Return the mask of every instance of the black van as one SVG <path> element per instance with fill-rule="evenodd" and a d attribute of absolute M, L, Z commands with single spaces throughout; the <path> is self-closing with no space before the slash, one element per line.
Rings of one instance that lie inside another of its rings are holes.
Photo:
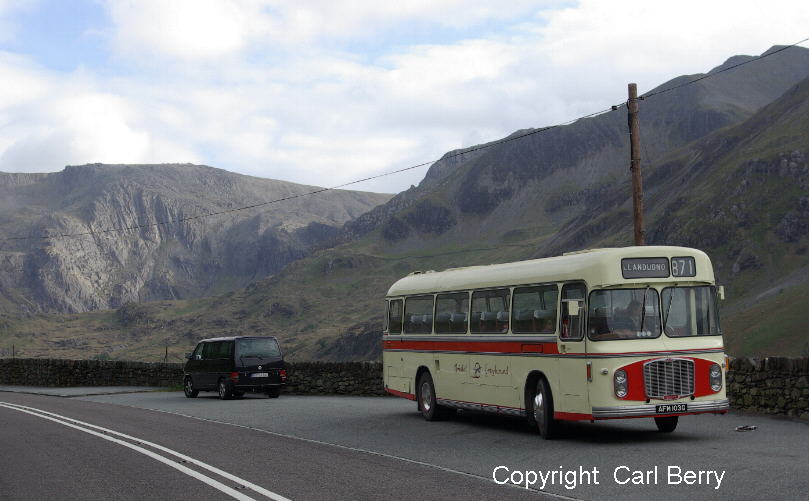
<path fill-rule="evenodd" d="M 255 337 L 239 336 L 206 339 L 199 342 L 194 351 L 190 354 L 184 368 L 184 379 L 183 384 L 186 397 L 195 399 L 200 391 L 218 391 L 220 398 L 224 400 L 241 396 L 247 391 L 256 391 L 265 392 L 270 399 L 279 397 L 282 385 L 286 384 L 286 371 L 282 353 L 275 337 Z"/>

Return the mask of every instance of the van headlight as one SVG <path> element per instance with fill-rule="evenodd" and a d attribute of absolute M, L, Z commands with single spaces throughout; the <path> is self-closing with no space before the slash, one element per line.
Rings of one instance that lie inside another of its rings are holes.
<path fill-rule="evenodd" d="M 626 397 L 627 393 L 627 377 L 626 373 L 623 369 L 615 370 L 614 377 L 614 388 L 615 394 L 618 398 L 622 398 Z"/>
<path fill-rule="evenodd" d="M 719 364 L 713 364 L 709 370 L 709 374 L 710 386 L 713 391 L 716 392 L 720 391 L 722 388 L 722 372 L 721 368 Z"/>

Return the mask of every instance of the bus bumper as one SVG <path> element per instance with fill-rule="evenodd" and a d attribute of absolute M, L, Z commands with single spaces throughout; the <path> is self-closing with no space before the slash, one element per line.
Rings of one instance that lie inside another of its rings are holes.
<path fill-rule="evenodd" d="M 729 399 L 716 400 L 693 402 L 687 402 L 688 406 L 686 412 L 681 412 L 666 414 L 656 413 L 656 404 L 625 406 L 595 407 L 592 410 L 593 420 L 604 419 L 629 418 L 652 417 L 660 417 L 678 415 L 684 415 L 706 413 L 726 413 L 729 409 Z"/>

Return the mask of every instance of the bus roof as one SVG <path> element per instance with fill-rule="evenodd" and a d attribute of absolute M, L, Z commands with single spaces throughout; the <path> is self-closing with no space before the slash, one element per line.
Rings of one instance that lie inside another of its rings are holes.
<path fill-rule="evenodd" d="M 702 251 L 690 248 L 671 246 L 637 246 L 633 247 L 594 249 L 569 253 L 560 256 L 499 264 L 454 268 L 439 272 L 432 271 L 412 273 L 394 283 L 388 291 L 388 297 L 436 292 L 443 292 L 562 281 L 585 280 L 590 287 L 626 284 L 639 284 L 664 282 L 679 283 L 689 282 L 714 283 L 714 273 L 709 257 Z M 673 258 L 676 257 L 694 257 L 695 276 L 659 278 L 624 278 L 622 271 L 622 260 L 644 258 Z"/>

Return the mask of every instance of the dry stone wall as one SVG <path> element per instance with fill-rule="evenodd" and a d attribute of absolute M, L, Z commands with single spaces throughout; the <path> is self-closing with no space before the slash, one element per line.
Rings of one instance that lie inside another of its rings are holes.
<path fill-rule="evenodd" d="M 0 384 L 61 387 L 70 386 L 179 386 L 182 380 L 182 364 L 175 364 L 87 360 L 21 359 L 0 359 Z M 738 409 L 760 413 L 796 417 L 809 421 L 809 358 L 792 358 L 770 357 L 765 359 L 745 358 L 731 359 L 731 370 L 727 375 L 727 392 L 732 406 Z M 382 380 L 383 374 L 382 364 L 377 362 L 354 362 L 342 363 L 300 362 L 287 364 L 288 382 L 285 392 L 295 394 L 384 395 Z"/>
<path fill-rule="evenodd" d="M 173 363 L 154 363 L 90 360 L 27 359 L 0 359 L 0 384 L 54 387 L 85 386 L 153 386 L 168 387 L 182 385 L 183 364 Z M 304 362 L 287 364 L 288 382 L 285 392 L 296 394 L 385 395 L 382 383 L 382 364 L 377 362 L 359 362 L 337 363 Z"/>
<path fill-rule="evenodd" d="M 784 415 L 809 420 L 809 357 L 801 358 L 770 357 L 762 359 L 748 358 L 731 359 L 731 369 L 728 373 L 727 382 L 727 391 L 732 406 L 742 410 L 765 414 Z"/>

